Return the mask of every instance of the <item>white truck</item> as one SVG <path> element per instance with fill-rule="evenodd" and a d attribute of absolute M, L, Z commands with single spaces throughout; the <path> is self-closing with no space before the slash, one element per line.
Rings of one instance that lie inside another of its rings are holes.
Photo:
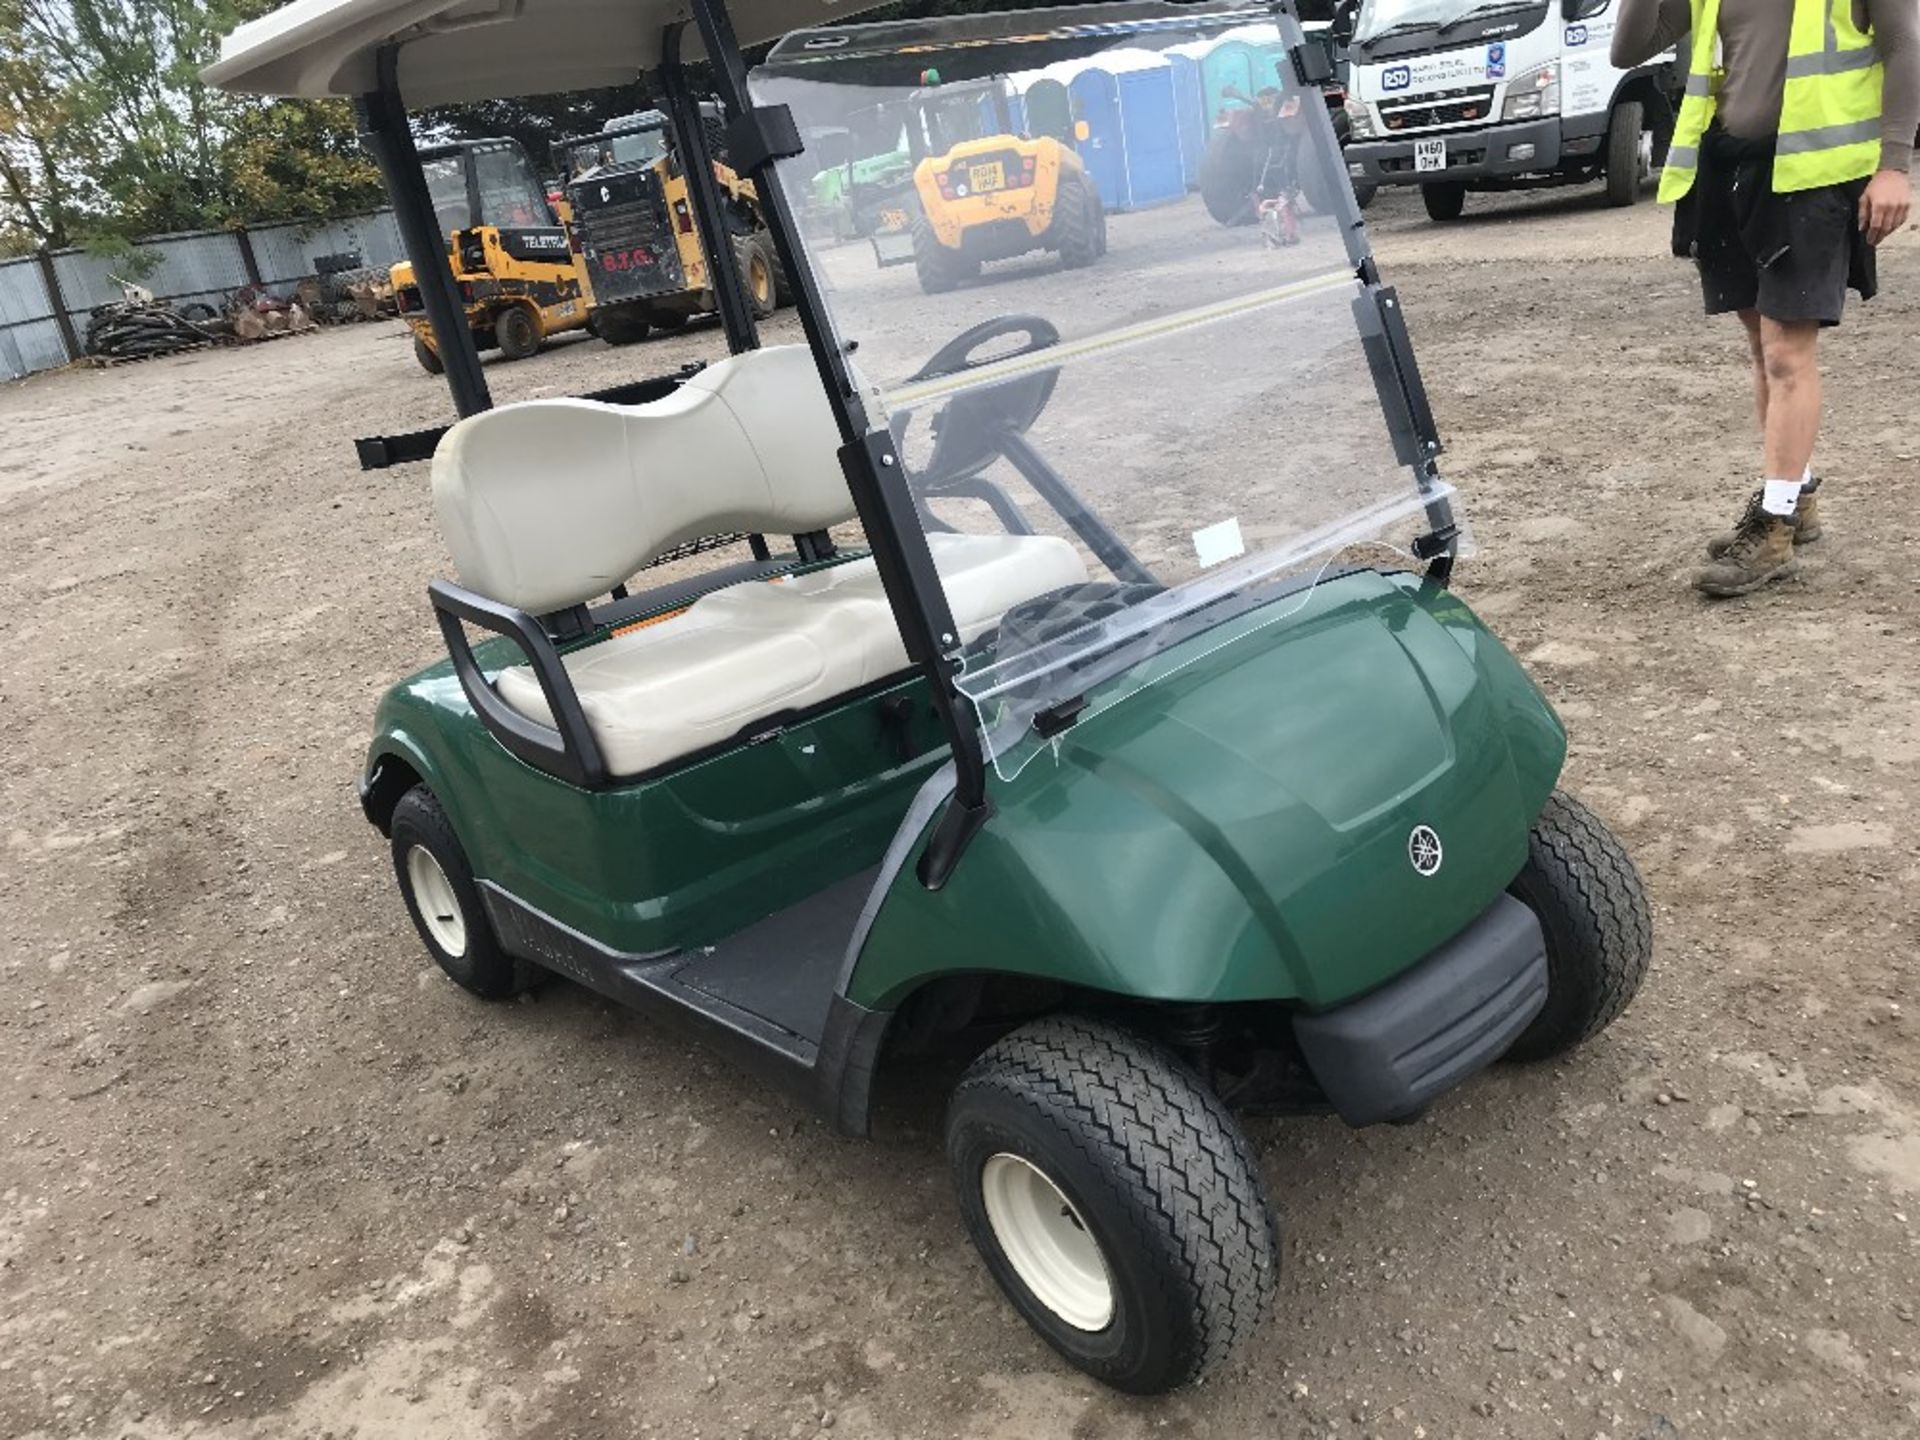
<path fill-rule="evenodd" d="M 1685 76 L 1672 50 L 1641 67 L 1622 71 L 1611 64 L 1610 47 L 1621 0 L 1357 0 L 1348 0 L 1336 16 L 1336 33 L 1350 34 L 1351 81 L 1347 102 L 1351 133 L 1345 156 L 1355 188 L 1419 185 L 1429 217 L 1440 222 L 1460 217 L 1468 191 L 1528 188 L 1604 180 L 1610 204 L 1635 204 L 1663 161 Z"/>

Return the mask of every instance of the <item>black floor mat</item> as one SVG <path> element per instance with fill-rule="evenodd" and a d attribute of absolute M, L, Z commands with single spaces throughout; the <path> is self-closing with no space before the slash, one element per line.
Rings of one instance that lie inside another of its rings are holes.
<path fill-rule="evenodd" d="M 671 980 L 770 1022 L 815 1044 L 821 1037 L 841 965 L 861 909 L 871 891 L 878 869 L 876 865 L 724 940 L 707 953 L 697 953 L 674 970 Z"/>

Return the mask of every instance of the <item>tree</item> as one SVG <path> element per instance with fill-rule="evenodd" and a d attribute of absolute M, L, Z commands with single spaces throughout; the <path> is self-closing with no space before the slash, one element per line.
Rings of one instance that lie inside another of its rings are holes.
<path fill-rule="evenodd" d="M 321 218 L 374 210 L 386 203 L 379 170 L 360 143 L 349 103 L 343 100 L 311 101 L 249 102 L 234 117 L 222 153 L 230 209 L 224 223 Z"/>
<path fill-rule="evenodd" d="M 378 172 L 359 150 L 347 106 L 333 101 L 271 102 L 213 91 L 199 73 L 217 52 L 219 38 L 243 20 L 271 9 L 276 0 L 0 0 L 0 248 L 39 248 L 81 243 L 106 252 L 127 251 L 141 235 L 254 220 L 329 215 L 378 203 Z"/>

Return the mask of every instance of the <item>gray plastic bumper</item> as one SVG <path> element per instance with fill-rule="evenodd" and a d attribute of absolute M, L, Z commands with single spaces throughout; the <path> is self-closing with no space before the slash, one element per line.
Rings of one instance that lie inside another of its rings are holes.
<path fill-rule="evenodd" d="M 1556 118 L 1494 126 L 1483 129 L 1443 132 L 1448 146 L 1448 165 L 1444 171 L 1417 172 L 1414 167 L 1414 140 L 1368 140 L 1351 142 L 1342 154 L 1356 182 L 1380 185 L 1405 185 L 1444 182 L 1475 182 L 1554 170 L 1561 161 L 1562 122 Z"/>
<path fill-rule="evenodd" d="M 1294 1018 L 1295 1036 L 1315 1078 L 1341 1117 L 1354 1126 L 1411 1118 L 1439 1096 L 1499 1058 L 1538 1013 L 1546 1000 L 1548 975 L 1543 934 L 1533 911 L 1516 899 L 1504 895 L 1478 920 L 1403 976 L 1371 994 L 1333 1010 Z"/>

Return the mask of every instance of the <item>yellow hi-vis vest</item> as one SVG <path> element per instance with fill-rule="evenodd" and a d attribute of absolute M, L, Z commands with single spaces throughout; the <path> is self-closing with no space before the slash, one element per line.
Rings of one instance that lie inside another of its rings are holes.
<path fill-rule="evenodd" d="M 1881 139 L 1883 68 L 1870 31 L 1855 27 L 1852 0 L 1793 0 L 1785 86 L 1773 175 L 1773 189 L 1781 194 L 1847 182 L 1871 175 L 1878 167 Z M 1721 73 L 1715 62 L 1720 0 L 1692 0 L 1692 45 L 1685 91 L 1659 189 L 1661 202 L 1674 202 L 1690 190 L 1697 175 L 1699 146 L 1714 116 Z"/>

